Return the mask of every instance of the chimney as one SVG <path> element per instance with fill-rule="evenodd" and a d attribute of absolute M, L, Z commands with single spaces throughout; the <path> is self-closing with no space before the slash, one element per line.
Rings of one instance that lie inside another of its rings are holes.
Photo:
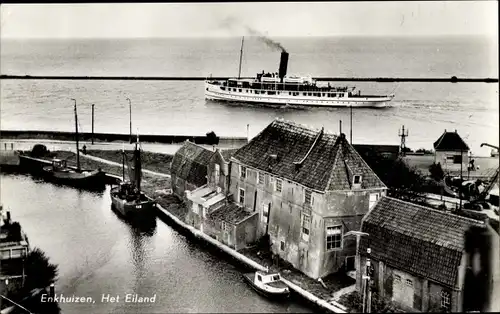
<path fill-rule="evenodd" d="M 280 64 L 279 69 L 279 75 L 281 82 L 283 82 L 283 78 L 286 76 L 287 72 L 287 68 L 289 55 L 286 51 L 282 51 L 281 54 Z"/>
<path fill-rule="evenodd" d="M 7 216 L 7 220 L 6 218 L 7 224 L 9 224 L 11 223 L 11 216 L 10 211 L 8 211 L 6 212 Z"/>

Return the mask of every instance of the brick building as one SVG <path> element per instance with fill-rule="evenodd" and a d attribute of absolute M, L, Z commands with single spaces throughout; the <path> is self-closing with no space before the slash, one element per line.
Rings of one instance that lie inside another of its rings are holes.
<path fill-rule="evenodd" d="M 362 269 L 366 269 L 367 247 L 371 248 L 370 260 L 374 268 L 374 288 L 380 295 L 397 303 L 401 306 L 411 311 L 438 311 L 442 310 L 457 312 L 461 311 L 465 268 L 464 238 L 465 232 L 472 226 L 485 226 L 483 222 L 388 197 L 383 197 L 366 216 L 363 220 L 361 231 L 370 234 L 361 238 L 359 251 Z M 357 290 L 362 288 L 361 272 L 357 272 Z"/>
<path fill-rule="evenodd" d="M 385 195 L 386 187 L 355 150 L 347 141 L 343 133 L 339 136 L 294 123 L 277 119 L 233 155 L 230 166 L 230 191 L 235 202 L 250 212 L 259 213 L 258 238 L 268 233 L 272 242 L 272 251 L 312 278 L 319 278 L 337 271 L 343 267 L 354 268 L 356 242 L 354 238 L 343 238 L 347 231 L 360 229 L 362 218 L 376 202 L 379 197 Z"/>

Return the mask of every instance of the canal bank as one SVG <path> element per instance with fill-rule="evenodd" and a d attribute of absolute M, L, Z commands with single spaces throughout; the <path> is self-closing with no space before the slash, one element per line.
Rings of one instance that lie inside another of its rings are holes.
<path fill-rule="evenodd" d="M 247 266 L 253 270 L 266 272 L 272 270 L 267 266 L 265 267 L 246 256 L 233 249 L 232 249 L 195 228 L 186 224 L 180 219 L 157 203 L 156 207 L 159 215 L 166 218 L 170 223 L 181 229 L 184 234 L 187 234 L 215 247 L 240 263 Z M 346 313 L 346 308 L 334 301 L 329 302 L 316 296 L 312 293 L 302 288 L 298 285 L 286 279 L 286 275 L 282 275 L 282 280 L 290 289 L 310 304 L 321 310 L 336 313 Z"/>

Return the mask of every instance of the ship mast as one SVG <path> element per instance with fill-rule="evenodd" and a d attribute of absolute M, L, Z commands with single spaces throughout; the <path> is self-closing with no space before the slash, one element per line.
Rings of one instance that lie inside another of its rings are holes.
<path fill-rule="evenodd" d="M 77 163 L 77 170 L 79 173 L 80 169 L 80 163 L 79 146 L 78 125 L 77 110 L 76 103 L 76 99 L 70 99 L 74 101 L 74 105 L 75 123 L 75 133 L 76 145 Z"/>
<path fill-rule="evenodd" d="M 139 134 L 137 131 L 137 137 L 135 146 L 134 157 L 134 168 L 135 172 L 134 176 L 135 180 L 135 185 L 140 194 L 141 188 L 141 177 L 142 173 L 141 156 L 139 142 Z"/>
<path fill-rule="evenodd" d="M 239 66 L 238 76 L 238 80 L 239 78 L 240 80 L 241 72 L 242 56 L 243 52 L 244 36 L 242 38 L 240 53 Z"/>

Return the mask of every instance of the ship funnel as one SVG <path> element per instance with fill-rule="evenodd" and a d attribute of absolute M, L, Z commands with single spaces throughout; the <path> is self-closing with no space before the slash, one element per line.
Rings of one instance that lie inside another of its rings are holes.
<path fill-rule="evenodd" d="M 286 76 L 287 72 L 287 68 L 289 55 L 286 51 L 282 51 L 281 54 L 280 64 L 279 69 L 279 75 L 281 82 L 283 82 L 283 78 Z"/>

